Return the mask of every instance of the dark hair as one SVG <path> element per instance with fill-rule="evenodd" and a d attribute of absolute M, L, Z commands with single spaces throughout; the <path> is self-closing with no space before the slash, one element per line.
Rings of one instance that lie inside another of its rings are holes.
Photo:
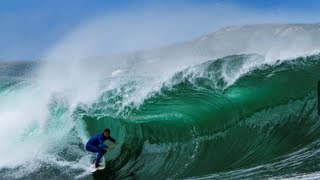
<path fill-rule="evenodd" d="M 110 134 L 111 133 L 110 128 L 109 130 L 108 128 L 104 130 L 104 132 L 108 132 Z"/>

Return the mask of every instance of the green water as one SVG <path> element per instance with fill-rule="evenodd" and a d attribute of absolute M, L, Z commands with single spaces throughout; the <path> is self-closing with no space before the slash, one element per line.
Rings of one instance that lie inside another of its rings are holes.
<path fill-rule="evenodd" d="M 219 74 L 219 70 L 224 63 L 232 64 L 236 66 L 239 60 L 246 59 L 253 55 L 239 55 L 225 58 L 199 65 L 194 68 L 207 71 L 206 76 L 191 78 L 177 73 L 171 80 L 177 83 L 169 87 L 164 85 L 161 92 L 156 93 L 149 98 L 138 108 L 127 107 L 125 113 L 109 116 L 89 114 L 82 116 L 87 125 L 87 129 L 92 135 L 105 127 L 112 127 L 116 136 L 122 137 L 123 144 L 121 154 L 109 166 L 122 177 L 135 173 L 138 178 L 150 178 L 155 176 L 161 178 L 181 178 L 197 176 L 248 168 L 276 161 L 281 157 L 298 150 L 317 140 L 319 136 L 319 121 L 316 110 L 316 96 L 317 82 L 320 76 L 320 63 L 318 55 L 281 62 L 271 65 L 263 65 L 245 74 L 230 86 L 224 86 L 227 84 Z M 107 92 L 104 96 L 111 96 Z M 215 81 L 221 82 L 214 84 Z"/>
<path fill-rule="evenodd" d="M 236 55 L 206 62 L 177 73 L 157 91 L 150 94 L 140 106 L 123 103 L 130 94 L 140 82 L 129 82 L 120 88 L 103 92 L 94 103 L 89 105 L 79 104 L 74 112 L 69 112 L 68 106 L 53 99 L 49 104 L 52 123 L 48 126 L 53 129 L 62 129 L 65 118 L 72 117 L 72 123 L 78 124 L 70 132 L 74 137 L 80 129 L 90 136 L 108 127 L 112 130 L 112 134 L 121 144 L 121 148 L 118 153 L 108 152 L 106 170 L 82 178 L 103 179 L 107 177 L 147 179 L 154 178 L 158 179 L 173 178 L 226 178 L 293 177 L 300 174 L 314 173 L 320 171 L 317 148 L 319 147 L 320 127 L 319 119 L 317 115 L 317 83 L 320 78 L 320 56 L 316 55 L 285 61 L 279 61 L 271 65 L 265 64 L 254 66 L 230 83 L 225 76 L 225 72 L 233 77 L 237 77 L 235 73 L 250 59 L 262 60 L 260 55 Z M 49 165 L 52 169 L 34 171 L 44 177 L 49 177 L 53 173 L 61 173 L 61 169 L 55 165 Z M 0 87 L 2 92 L 15 86 L 15 80 L 2 79 Z M 75 153 L 70 158 L 68 154 L 56 154 L 69 161 L 74 161 L 80 158 Z M 78 143 L 80 154 L 85 153 L 82 141 L 77 138 L 73 142 Z M 61 174 L 61 178 L 73 177 L 79 172 L 73 169 L 71 175 Z M 38 124 L 32 124 L 30 132 L 38 128 Z M 31 173 L 26 179 L 37 176 Z"/>

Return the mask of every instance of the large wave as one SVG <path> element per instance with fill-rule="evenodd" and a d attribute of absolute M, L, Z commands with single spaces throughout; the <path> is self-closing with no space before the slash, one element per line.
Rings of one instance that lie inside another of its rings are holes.
<path fill-rule="evenodd" d="M 71 71 L 63 72 L 64 76 L 55 76 L 50 72 L 39 78 L 28 76 L 23 79 L 11 76 L 1 77 L 0 94 L 1 139 L 0 160 L 1 176 L 5 178 L 28 178 L 46 177 L 59 174 L 59 178 L 70 177 L 90 178 L 87 171 L 91 155 L 84 150 L 83 146 L 89 137 L 108 127 L 112 129 L 112 134 L 121 144 L 113 151 L 109 150 L 106 156 L 107 170 L 94 175 L 93 178 L 104 178 L 109 176 L 120 178 L 132 176 L 138 178 L 184 178 L 188 177 L 199 178 L 230 177 L 243 174 L 247 177 L 266 176 L 294 176 L 300 173 L 314 172 L 318 170 L 315 165 L 305 169 L 304 162 L 318 164 L 317 152 L 320 125 L 316 110 L 316 87 L 320 74 L 320 54 L 290 59 L 283 59 L 269 64 L 262 56 L 253 54 L 229 56 L 192 66 L 164 78 L 145 76 L 122 70 L 115 71 L 110 75 L 85 69 L 81 72 L 89 72 L 86 78 L 68 80 Z M 270 174 L 270 164 L 276 167 Z M 290 167 L 291 170 L 282 171 L 281 169 Z M 48 72 L 44 67 L 40 70 Z"/>

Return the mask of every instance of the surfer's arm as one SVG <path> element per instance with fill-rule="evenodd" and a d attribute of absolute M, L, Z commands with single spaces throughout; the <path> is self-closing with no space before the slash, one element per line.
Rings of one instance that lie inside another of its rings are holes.
<path fill-rule="evenodd" d="M 108 136 L 108 138 L 111 142 L 116 143 L 116 140 L 110 136 Z"/>

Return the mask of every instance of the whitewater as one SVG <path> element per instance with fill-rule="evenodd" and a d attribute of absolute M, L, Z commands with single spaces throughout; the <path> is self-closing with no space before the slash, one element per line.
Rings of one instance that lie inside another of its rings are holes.
<path fill-rule="evenodd" d="M 74 37 L 81 37 L 86 32 L 78 31 L 74 32 L 49 51 L 43 61 L 35 62 L 9 62 L 0 64 L 0 162 L 0 175 L 2 179 L 129 179 L 191 179 L 296 178 L 319 178 L 320 170 L 320 122 L 317 113 L 317 84 L 320 77 L 320 24 L 261 24 L 257 25 L 231 26 L 223 28 L 215 32 L 190 41 L 160 48 L 117 54 L 106 57 L 86 57 L 85 50 L 92 48 L 81 47 Z M 89 138 L 108 127 L 112 130 L 112 136 L 120 142 L 115 150 L 109 150 L 105 156 L 106 169 L 91 175 L 88 169 L 92 155 L 83 148 Z"/>

